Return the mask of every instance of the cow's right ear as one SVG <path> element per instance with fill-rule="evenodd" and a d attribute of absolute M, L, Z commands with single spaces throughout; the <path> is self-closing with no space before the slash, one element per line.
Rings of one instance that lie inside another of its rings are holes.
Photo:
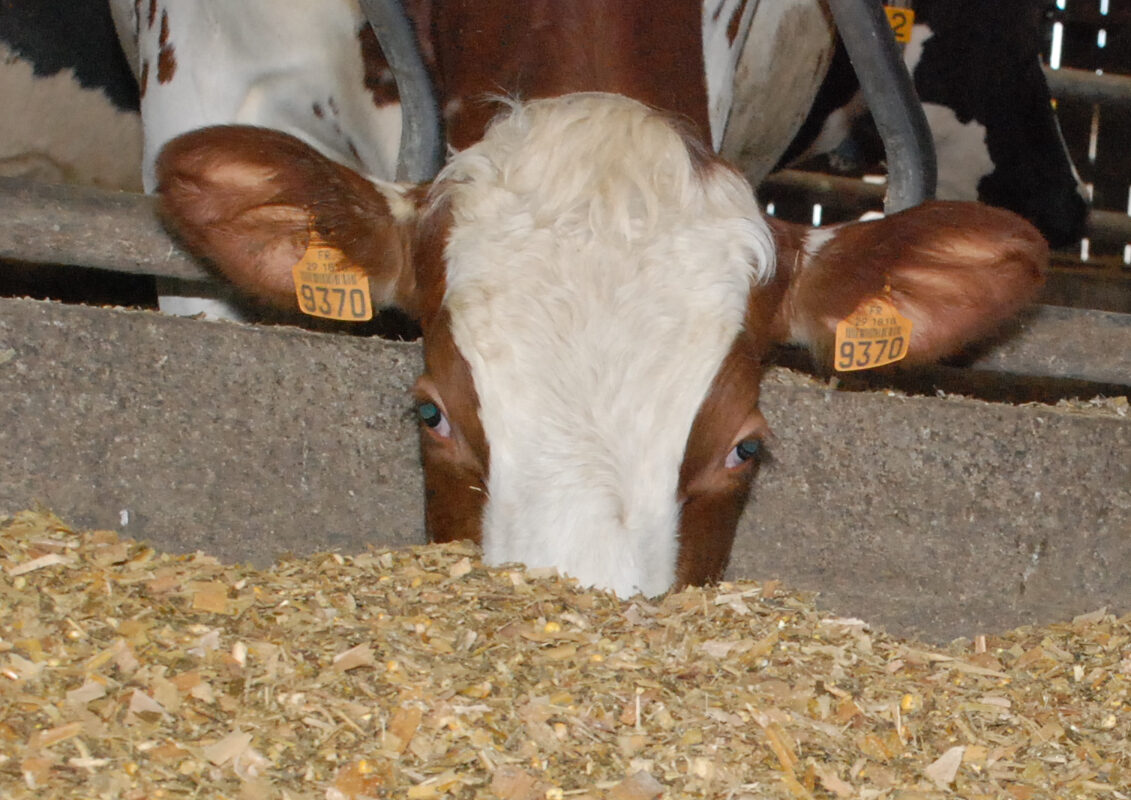
<path fill-rule="evenodd" d="M 833 366 L 837 323 L 850 317 L 863 301 L 884 298 L 913 325 L 902 365 L 924 364 L 950 357 L 970 343 L 987 337 L 1037 296 L 1048 259 L 1048 244 L 1031 224 L 1012 212 L 971 202 L 930 201 L 884 218 L 812 230 L 773 220 L 780 269 L 790 282 L 776 315 L 774 334 L 781 340 L 806 346 L 821 365 Z"/>
<path fill-rule="evenodd" d="M 284 310 L 298 308 L 291 268 L 304 256 L 312 231 L 368 274 L 374 306 L 396 305 L 415 315 L 415 281 L 411 252 L 418 202 L 424 193 L 415 187 L 371 181 L 324 156 L 294 137 L 274 130 L 248 126 L 217 126 L 190 132 L 168 142 L 157 159 L 159 206 L 163 219 L 192 253 L 209 261 L 239 288 Z"/>

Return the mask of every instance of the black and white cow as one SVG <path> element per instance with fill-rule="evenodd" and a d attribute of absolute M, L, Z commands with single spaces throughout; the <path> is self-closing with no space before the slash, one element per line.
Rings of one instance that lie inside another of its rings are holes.
<path fill-rule="evenodd" d="M 1017 212 L 1036 225 L 1054 247 L 1080 240 L 1088 210 L 1080 181 L 1065 146 L 1040 63 L 1041 4 L 1035 0 L 1007 0 L 989 3 L 979 0 L 918 0 L 915 5 L 916 23 L 905 54 L 938 151 L 939 199 L 977 200 Z M 879 139 L 859 95 L 857 82 L 843 46 L 839 44 L 828 74 L 798 135 L 782 158 L 782 165 L 837 151 L 834 163 L 860 164 L 878 160 L 882 155 Z"/>
<path fill-rule="evenodd" d="M 4 103 L 4 113 L 0 115 L 0 175 L 93 185 L 113 189 L 140 190 L 141 184 L 139 169 L 142 135 L 136 82 L 120 49 L 107 4 L 82 0 L 56 0 L 48 4 L 37 0 L 5 0 L 0 16 L 0 98 Z"/>
<path fill-rule="evenodd" d="M 0 8 L 0 137 L 0 176 L 56 183 L 72 183 L 116 190 L 139 191 L 142 136 L 136 81 L 121 51 L 107 4 L 85 0 L 5 0 Z M 142 276 L 101 272 L 88 274 L 68 268 L 0 261 L 0 295 L 47 298 L 69 302 L 150 306 L 154 300 L 153 281 Z"/>

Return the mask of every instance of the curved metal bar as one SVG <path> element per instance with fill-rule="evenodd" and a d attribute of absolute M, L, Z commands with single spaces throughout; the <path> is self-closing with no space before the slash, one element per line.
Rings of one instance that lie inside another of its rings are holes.
<path fill-rule="evenodd" d="M 937 175 L 933 143 L 927 123 L 910 77 L 903 63 L 885 15 L 878 0 L 827 0 L 837 26 L 884 144 L 889 174 L 889 188 L 885 203 L 885 211 L 892 213 L 920 203 L 934 196 Z"/>
<path fill-rule="evenodd" d="M 360 0 L 361 7 L 393 72 L 402 106 L 402 130 L 398 157 L 397 180 L 417 183 L 431 180 L 439 170 L 443 161 L 443 146 L 439 113 L 430 77 L 424 64 L 412 26 L 399 0 Z"/>

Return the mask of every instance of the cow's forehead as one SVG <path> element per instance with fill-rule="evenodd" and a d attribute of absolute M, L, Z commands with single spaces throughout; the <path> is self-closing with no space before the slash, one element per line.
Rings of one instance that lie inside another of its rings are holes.
<path fill-rule="evenodd" d="M 766 280 L 774 268 L 771 236 L 746 182 L 722 165 L 697 163 L 683 137 L 665 118 L 628 98 L 592 93 L 529 104 L 493 126 L 480 144 L 457 156 L 444 177 L 455 182 L 448 191 L 453 222 L 448 237 L 445 306 L 451 317 L 456 343 L 473 364 L 477 386 L 512 372 L 517 385 L 507 394 L 510 406 L 533 394 L 545 408 L 590 405 L 607 392 L 607 406 L 645 404 L 631 394 L 637 371 L 644 394 L 688 381 L 702 364 L 707 384 L 743 324 L 751 283 Z M 599 393 L 578 398 L 576 390 L 583 387 Z"/>
<path fill-rule="evenodd" d="M 708 309 L 713 316 L 729 303 L 740 316 L 750 282 L 767 282 L 775 270 L 773 240 L 748 184 L 734 172 L 706 154 L 667 117 L 621 95 L 583 93 L 514 107 L 509 115 L 493 123 L 480 143 L 454 156 L 437 181 L 453 220 L 447 250 L 447 309 L 462 310 L 475 293 L 517 295 L 520 306 L 526 299 L 516 281 L 590 293 L 633 286 L 648 291 L 638 305 L 672 296 L 688 315 Z M 505 242 L 510 258 L 479 261 L 476 257 Z M 584 260 L 569 257 L 585 250 Z"/>
<path fill-rule="evenodd" d="M 480 144 L 456 156 L 446 173 L 452 220 L 447 247 L 447 307 L 456 344 L 469 363 L 480 402 L 480 416 L 491 451 L 484 545 L 488 559 L 553 563 L 586 582 L 607 586 L 625 594 L 666 590 L 674 573 L 678 472 L 688 433 L 716 372 L 742 326 L 751 285 L 773 273 L 772 241 L 747 183 L 726 167 L 702 161 L 668 120 L 631 101 L 606 95 L 587 95 L 529 104 L 493 126 Z M 599 557 L 600 564 L 582 563 L 608 548 L 571 539 L 568 549 L 555 553 L 540 531 L 560 542 L 568 524 L 617 540 L 624 553 Z M 609 561 L 639 565 L 639 574 L 607 576 L 600 571 Z"/>

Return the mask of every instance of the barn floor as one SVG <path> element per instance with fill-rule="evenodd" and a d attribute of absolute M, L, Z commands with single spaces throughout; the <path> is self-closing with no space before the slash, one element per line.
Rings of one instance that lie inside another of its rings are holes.
<path fill-rule="evenodd" d="M 648 800 L 659 797 L 806 798 L 1126 798 L 1131 780 L 1131 614 L 1118 619 L 1101 609 L 1064 623 L 934 648 L 877 633 L 858 620 L 824 616 L 805 598 L 775 583 L 730 583 L 673 594 L 655 602 L 621 602 L 550 576 L 481 567 L 469 546 L 440 546 L 294 558 L 266 570 L 224 565 L 208 555 L 169 556 L 106 531 L 75 531 L 49 513 L 23 512 L 0 523 L 0 791 L 7 798 L 239 797 L 350 800 L 361 797 Z"/>

